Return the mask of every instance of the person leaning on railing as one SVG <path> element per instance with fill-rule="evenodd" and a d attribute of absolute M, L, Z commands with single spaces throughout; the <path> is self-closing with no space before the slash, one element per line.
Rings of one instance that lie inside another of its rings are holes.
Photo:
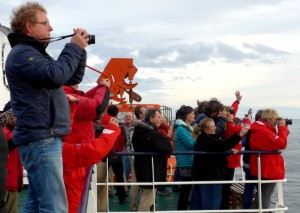
<path fill-rule="evenodd" d="M 7 173 L 6 168 L 8 156 L 8 144 L 5 136 L 2 130 L 2 128 L 0 128 L 0 212 L 5 212 L 5 207 L 4 203 L 5 195 L 5 189 L 6 179 Z"/>
<path fill-rule="evenodd" d="M 179 110 L 179 118 L 175 124 L 176 132 L 175 136 L 176 142 L 177 151 L 182 152 L 193 151 L 196 139 L 192 137 L 193 128 L 191 125 L 194 121 L 195 117 L 193 107 L 182 105 Z M 192 181 L 192 172 L 193 155 L 176 155 L 176 167 L 178 167 L 180 175 L 180 181 Z M 189 185 L 181 185 L 179 198 L 178 199 L 177 210 L 188 210 L 188 201 L 192 186 L 191 184 Z"/>
<path fill-rule="evenodd" d="M 163 155 L 169 155 L 173 152 L 172 146 L 168 138 L 158 131 L 158 128 L 161 124 L 161 114 L 160 110 L 156 109 L 148 109 L 145 115 L 145 119 L 142 123 L 148 124 L 147 126 L 138 124 L 135 128 L 132 139 L 132 141 L 135 152 L 155 152 L 161 154 L 157 156 L 153 156 L 153 163 L 154 168 L 152 170 L 152 161 L 151 156 L 143 155 L 135 155 L 134 167 L 136 174 L 137 182 L 153 182 L 151 181 L 159 182 L 166 181 L 162 180 L 160 172 L 164 164 L 163 164 L 165 156 Z M 153 185 L 140 185 L 141 193 L 140 202 L 139 206 L 138 211 L 150 211 L 150 208 L 154 205 L 156 189 L 153 189 Z"/>
<path fill-rule="evenodd" d="M 232 148 L 244 137 L 248 130 L 243 126 L 239 134 L 235 133 L 227 139 L 223 140 L 216 137 L 216 126 L 214 120 L 211 118 L 204 118 L 200 123 L 200 129 L 201 133 L 197 138 L 196 143 L 194 147 L 194 151 L 199 151 L 208 152 L 208 154 L 196 154 L 195 152 L 192 168 L 192 177 L 194 181 L 218 181 L 225 180 L 226 171 L 227 167 L 226 155 L 221 153 L 232 149 L 232 154 L 237 154 L 237 150 L 233 149 Z M 194 184 L 192 191 L 193 191 L 192 196 L 192 210 L 209 210 L 220 209 L 222 194 L 222 184 Z M 220 152 L 220 154 L 209 154 L 210 152 L 214 153 L 216 152 Z"/>
<path fill-rule="evenodd" d="M 64 181 L 66 186 L 66 190 L 68 201 L 68 213 L 77 213 L 80 208 L 80 204 L 82 197 L 83 190 L 87 175 L 86 168 L 87 168 L 100 161 L 107 155 L 112 148 L 115 142 L 121 131 L 118 125 L 118 119 L 111 117 L 107 117 L 107 124 L 104 128 L 100 136 L 85 143 L 82 142 L 83 134 L 85 133 L 76 133 L 72 130 L 67 136 L 63 137 L 63 149 L 62 153 L 63 159 L 63 169 Z M 82 101 L 73 96 L 68 94 L 67 96 L 69 101 L 71 114 L 70 113 L 71 126 L 72 128 L 75 121 L 75 117 L 79 106 L 78 102 Z"/>
<path fill-rule="evenodd" d="M 279 119 L 279 113 L 274 109 L 265 109 L 261 116 L 261 119 L 253 123 L 251 126 L 250 149 L 253 150 L 259 150 L 268 151 L 281 150 L 287 148 L 287 142 L 288 130 L 285 119 Z M 285 176 L 284 161 L 283 157 L 279 154 L 261 154 L 261 176 L 263 180 L 277 180 L 284 179 Z M 271 200 L 271 196 L 275 189 L 276 183 L 265 183 L 261 185 L 262 197 L 262 208 L 264 209 L 269 208 Z M 258 176 L 257 159 L 257 154 L 251 154 L 250 161 L 250 169 L 251 175 L 256 177 Z M 255 195 L 255 198 L 251 205 L 251 209 L 258 209 L 258 195 Z M 277 125 L 278 131 L 275 130 Z"/>

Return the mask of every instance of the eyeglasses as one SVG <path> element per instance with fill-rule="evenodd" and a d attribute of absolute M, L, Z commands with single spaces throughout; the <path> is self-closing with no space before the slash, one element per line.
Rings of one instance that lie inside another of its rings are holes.
<path fill-rule="evenodd" d="M 42 22 L 33 22 L 31 23 L 40 24 L 46 26 L 50 26 L 50 22 L 49 21 L 46 21 Z"/>

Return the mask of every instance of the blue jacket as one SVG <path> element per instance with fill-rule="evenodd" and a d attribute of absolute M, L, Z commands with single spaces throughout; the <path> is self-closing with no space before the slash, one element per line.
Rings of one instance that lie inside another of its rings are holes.
<path fill-rule="evenodd" d="M 176 151 L 181 152 L 189 151 L 193 151 L 196 140 L 194 137 L 193 139 L 191 135 L 192 131 L 192 128 L 190 128 L 182 121 L 183 122 L 179 122 L 177 121 L 174 126 L 174 127 L 176 130 L 175 138 L 176 144 Z M 193 155 L 176 155 L 176 163 L 177 167 L 192 167 L 193 159 Z"/>
<path fill-rule="evenodd" d="M 6 72 L 11 94 L 11 101 L 13 112 L 17 119 L 14 131 L 14 142 L 16 145 L 25 144 L 31 141 L 52 137 L 61 136 L 68 134 L 70 127 L 70 118 L 69 105 L 65 94 L 61 86 L 70 80 L 74 74 L 78 72 L 83 73 L 84 66 L 86 58 L 86 52 L 75 44 L 71 43 L 66 44 L 57 61 L 53 59 L 46 53 L 45 49 L 47 45 L 36 40 L 34 38 L 18 34 L 13 33 L 8 36 L 12 49 L 7 57 L 6 66 Z"/>

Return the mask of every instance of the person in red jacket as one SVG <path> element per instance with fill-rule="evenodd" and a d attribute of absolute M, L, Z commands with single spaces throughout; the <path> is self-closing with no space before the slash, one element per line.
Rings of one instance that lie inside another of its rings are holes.
<path fill-rule="evenodd" d="M 93 121 L 101 116 L 107 107 L 110 99 L 110 90 L 111 82 L 107 79 L 102 79 L 101 83 L 85 93 L 82 91 L 78 90 L 78 84 L 68 86 L 64 86 L 64 90 L 66 94 L 69 94 L 80 100 L 74 117 L 74 122 L 72 128 L 72 133 L 77 133 L 84 132 L 81 144 L 82 143 L 87 143 L 93 139 L 95 139 L 95 134 Z"/>
<path fill-rule="evenodd" d="M 74 133 L 71 129 L 71 133 L 63 138 L 63 156 L 64 180 L 66 187 L 67 196 L 68 200 L 68 213 L 77 213 L 79 204 L 81 197 L 84 184 L 86 177 L 85 175 L 80 175 L 80 171 L 81 172 L 86 175 L 86 168 L 102 160 L 109 152 L 113 146 L 116 140 L 120 133 L 120 129 L 116 118 L 110 117 L 107 123 L 108 123 L 102 132 L 99 138 L 92 140 L 86 143 L 82 143 L 84 136 L 84 132 L 80 133 Z M 67 95 L 69 99 L 71 111 L 71 124 L 75 124 L 74 117 L 79 106 L 77 99 L 70 95 Z"/>
<path fill-rule="evenodd" d="M 74 113 L 72 128 L 68 136 L 69 138 L 67 142 L 71 143 L 75 143 L 79 146 L 90 143 L 95 140 L 95 133 L 93 124 L 93 120 L 97 119 L 103 113 L 107 106 L 109 102 L 110 96 L 110 92 L 109 87 L 111 86 L 111 82 L 107 79 L 102 79 L 100 83 L 95 87 L 85 93 L 82 91 L 78 90 L 78 83 L 82 80 L 80 77 L 79 81 L 73 82 L 66 82 L 68 86 L 64 86 L 64 90 L 66 94 L 74 97 L 79 100 L 78 104 Z M 89 164 L 81 167 L 77 166 L 75 167 L 66 162 L 70 156 L 72 160 L 74 155 L 63 154 L 64 168 L 64 177 L 65 185 L 67 193 L 69 208 L 69 212 L 71 211 L 76 212 L 79 204 L 84 183 L 92 164 Z M 73 163 L 78 163 L 75 160 Z M 88 153 L 87 156 L 91 156 Z M 67 162 L 72 162 L 71 160 Z"/>
<path fill-rule="evenodd" d="M 8 142 L 9 152 L 8 159 L 6 167 L 7 173 L 5 189 L 5 208 L 6 212 L 13 213 L 17 213 L 18 211 L 18 200 L 19 192 L 22 191 L 23 187 L 23 169 L 21 161 L 19 156 L 18 149 L 13 143 L 13 131 L 15 123 L 15 119 L 11 122 L 3 127 L 2 129 Z M 7 105 L 10 109 L 9 102 L 7 103 L 3 112 L 4 112 L 8 110 Z"/>
<path fill-rule="evenodd" d="M 171 138 L 173 130 L 173 122 L 170 123 L 170 127 L 168 124 L 169 123 L 165 115 L 162 114 L 161 119 L 161 124 L 158 128 L 158 131 L 162 133 L 165 136 L 169 138 L 169 142 L 172 144 Z M 173 193 L 168 190 L 165 185 L 159 185 L 158 184 L 156 193 L 160 195 L 167 196 L 169 196 Z M 168 158 L 171 156 L 165 156 L 163 164 L 161 171 L 161 179 L 164 180 L 166 179 L 167 172 L 167 168 Z"/>
<path fill-rule="evenodd" d="M 287 146 L 287 142 L 288 130 L 285 119 L 279 119 L 279 113 L 274 109 L 265 109 L 262 114 L 260 119 L 252 124 L 250 129 L 251 133 L 250 140 L 250 149 L 253 150 L 271 151 L 278 150 L 284 150 Z M 261 154 L 261 176 L 263 180 L 277 180 L 284 179 L 285 175 L 284 160 L 281 154 Z M 270 205 L 271 196 L 275 189 L 276 183 L 265 183 L 261 185 L 262 197 L 262 209 L 268 209 Z M 257 154 L 251 154 L 250 159 L 250 169 L 251 175 L 257 177 L 258 175 Z M 251 205 L 251 209 L 258 209 L 258 195 L 256 195 Z M 276 125 L 278 130 L 276 130 Z"/>
<path fill-rule="evenodd" d="M 236 99 L 237 100 L 232 103 L 231 107 L 225 107 L 227 110 L 227 118 L 228 122 L 226 126 L 226 130 L 224 134 L 220 137 L 224 140 L 236 133 L 238 133 L 242 130 L 242 126 L 234 124 L 234 119 L 237 113 L 242 96 L 239 90 L 235 92 Z M 241 155 L 239 154 L 234 154 L 236 153 L 242 149 L 242 145 L 241 141 L 235 145 L 232 150 L 233 151 L 233 155 L 231 155 L 227 156 L 227 166 L 225 180 L 232 181 L 234 177 L 235 168 L 240 167 Z M 221 209 L 229 209 L 229 205 L 230 185 L 232 184 L 223 184 L 222 193 Z"/>

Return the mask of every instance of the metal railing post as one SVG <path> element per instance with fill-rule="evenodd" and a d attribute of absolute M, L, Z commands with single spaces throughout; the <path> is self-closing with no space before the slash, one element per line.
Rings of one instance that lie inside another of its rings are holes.
<path fill-rule="evenodd" d="M 283 189 L 282 182 L 278 182 L 277 185 L 278 201 L 277 205 L 276 203 L 276 208 L 280 208 L 284 207 L 283 193 Z M 284 213 L 284 211 L 276 211 L 279 213 Z"/>
<path fill-rule="evenodd" d="M 157 211 L 156 210 L 155 198 L 156 196 L 155 197 L 156 193 L 155 188 L 155 183 L 154 183 L 155 181 L 154 176 L 155 178 L 154 165 L 153 155 L 151 155 L 152 172 L 152 184 L 153 194 L 152 192 L 153 200 L 153 212 Z"/>
<path fill-rule="evenodd" d="M 106 192 L 107 198 L 106 200 L 107 204 L 107 208 L 106 212 L 109 212 L 109 184 L 108 186 L 109 180 L 109 174 L 108 169 L 109 171 L 109 166 L 108 161 L 109 161 L 107 157 L 106 162 Z"/>
<path fill-rule="evenodd" d="M 259 203 L 258 208 L 259 206 L 259 212 L 261 213 L 262 211 L 262 199 L 261 184 L 261 162 L 260 155 L 259 153 L 257 157 L 258 171 L 258 199 Z"/>

